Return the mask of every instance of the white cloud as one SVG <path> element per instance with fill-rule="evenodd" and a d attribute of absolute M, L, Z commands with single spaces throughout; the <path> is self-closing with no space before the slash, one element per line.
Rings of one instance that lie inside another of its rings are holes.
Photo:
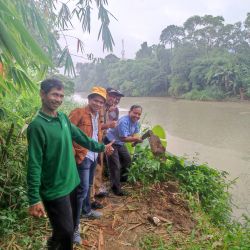
<path fill-rule="evenodd" d="M 117 56 L 121 57 L 121 40 L 124 39 L 125 43 L 125 52 L 127 58 L 133 58 L 135 54 L 140 48 L 140 44 L 146 41 L 150 45 L 159 43 L 159 37 L 163 29 L 172 24 L 181 25 L 190 17 L 194 15 L 203 15 L 208 14 L 216 16 L 221 14 L 225 19 L 227 23 L 232 23 L 244 20 L 247 12 L 250 12 L 249 4 L 249 0 L 189 0 L 187 1 L 181 0 L 109 0 L 108 10 L 119 20 L 117 21 L 111 18 L 111 31 L 116 44 L 114 52 Z M 79 25 L 72 34 L 78 35 L 86 43 L 86 53 L 92 53 L 97 56 L 102 57 L 108 54 L 102 52 L 102 42 L 97 40 L 100 24 L 97 20 L 97 14 L 95 11 L 92 16 L 91 35 L 83 34 Z"/>

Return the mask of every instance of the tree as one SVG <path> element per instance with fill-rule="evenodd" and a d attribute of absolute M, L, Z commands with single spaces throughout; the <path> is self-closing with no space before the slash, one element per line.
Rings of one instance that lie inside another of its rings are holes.
<path fill-rule="evenodd" d="M 113 54 L 110 54 L 106 56 L 104 60 L 104 61 L 109 64 L 112 63 L 110 64 L 118 62 L 120 60 L 117 56 Z"/>
<path fill-rule="evenodd" d="M 202 21 L 201 17 L 197 15 L 189 18 L 185 21 L 183 25 L 184 29 L 187 34 L 186 33 L 185 40 L 186 42 L 190 42 L 193 46 L 197 46 L 197 43 L 196 38 L 197 40 L 196 33 L 197 27 L 199 27 L 201 25 Z"/>
<path fill-rule="evenodd" d="M 160 42 L 164 44 L 164 45 L 169 44 L 171 44 L 170 45 L 171 53 L 173 48 L 173 47 L 180 43 L 185 34 L 184 33 L 184 29 L 181 27 L 174 25 L 168 25 L 161 33 L 160 38 Z"/>
<path fill-rule="evenodd" d="M 246 35 L 246 30 L 249 29 L 250 17 L 246 19 L 244 29 L 241 22 L 230 24 L 224 24 L 224 19 L 220 16 L 205 15 L 204 17 L 196 16 L 190 17 L 184 24 L 184 30 L 180 27 L 173 25 L 168 26 L 161 35 L 161 43 L 148 46 L 147 42 L 142 43 L 140 48 L 136 54 L 136 59 L 123 61 L 111 54 L 97 62 L 93 64 L 82 64 L 80 77 L 82 86 L 87 90 L 94 84 L 99 84 L 105 87 L 110 86 L 121 89 L 125 94 L 134 96 L 161 95 L 183 96 L 188 98 L 205 100 L 222 99 L 229 96 L 250 96 L 250 47 Z M 165 44 L 169 43 L 173 42 L 172 52 L 170 48 L 165 48 Z"/>
<path fill-rule="evenodd" d="M 215 48 L 218 43 L 218 39 L 220 38 L 221 30 L 223 27 L 224 18 L 221 16 L 217 16 L 215 17 L 211 15 L 206 15 L 202 17 L 198 16 L 196 16 L 190 17 L 184 24 L 184 29 L 187 34 L 184 40 L 187 42 L 190 42 L 193 46 L 205 49 L 207 51 L 210 49 Z"/>
<path fill-rule="evenodd" d="M 149 57 L 152 55 L 152 50 L 149 46 L 148 48 L 147 42 L 143 42 L 141 45 L 141 49 L 140 50 L 136 52 L 136 59 L 141 59 Z"/>
<path fill-rule="evenodd" d="M 205 15 L 205 16 L 201 18 L 203 27 L 198 30 L 197 33 L 199 37 L 200 35 L 200 43 L 205 44 L 205 45 L 207 49 L 211 49 L 215 47 L 220 36 L 221 29 L 223 28 L 224 24 L 223 25 L 224 19 L 222 16 L 218 16 L 214 17 L 211 15 Z"/>
<path fill-rule="evenodd" d="M 250 13 L 247 13 L 247 16 L 244 22 L 245 32 L 245 37 L 247 40 L 249 45 L 250 41 Z"/>

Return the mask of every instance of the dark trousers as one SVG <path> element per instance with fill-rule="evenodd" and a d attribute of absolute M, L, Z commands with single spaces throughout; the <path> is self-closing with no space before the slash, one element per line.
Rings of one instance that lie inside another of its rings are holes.
<path fill-rule="evenodd" d="M 48 250 L 73 250 L 73 236 L 75 224 L 76 208 L 76 191 L 74 190 L 71 194 L 49 201 L 43 201 L 48 216 L 52 227 L 52 236 L 48 242 Z"/>
<path fill-rule="evenodd" d="M 110 174 L 111 188 L 116 191 L 120 191 L 121 189 L 121 180 L 126 180 L 127 178 L 128 170 L 130 166 L 131 162 L 131 157 L 125 145 L 115 145 L 113 144 L 114 151 L 112 155 L 108 156 L 107 155 L 107 160 Z"/>

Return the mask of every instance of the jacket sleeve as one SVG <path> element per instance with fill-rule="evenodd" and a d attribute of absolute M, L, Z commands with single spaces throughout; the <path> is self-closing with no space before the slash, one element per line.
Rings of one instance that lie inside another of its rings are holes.
<path fill-rule="evenodd" d="M 45 142 L 45 139 L 41 129 L 32 124 L 28 127 L 27 131 L 28 147 L 28 158 L 27 179 L 28 193 L 29 205 L 33 205 L 41 201 L 40 195 L 41 175 L 43 159 L 43 150 Z"/>
<path fill-rule="evenodd" d="M 78 144 L 85 148 L 89 149 L 90 151 L 97 152 L 104 152 L 105 148 L 105 146 L 102 142 L 101 144 L 97 142 L 91 138 L 89 137 L 77 127 L 74 124 L 70 123 L 71 133 L 72 139 Z"/>

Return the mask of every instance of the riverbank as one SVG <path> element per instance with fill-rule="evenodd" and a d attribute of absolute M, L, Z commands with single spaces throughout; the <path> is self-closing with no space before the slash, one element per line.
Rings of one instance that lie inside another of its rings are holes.
<path fill-rule="evenodd" d="M 128 197 L 118 197 L 111 194 L 107 197 L 99 200 L 104 205 L 103 216 L 100 220 L 91 221 L 82 219 L 80 232 L 83 239 L 81 245 L 75 246 L 75 250 L 93 249 L 104 250 L 141 250 L 162 249 L 166 250 L 221 249 L 236 249 L 247 250 L 250 246 L 250 222 L 247 218 L 242 225 L 230 219 L 230 207 L 228 207 L 228 192 L 225 188 L 226 180 L 220 173 L 204 165 L 185 165 L 184 161 L 174 156 L 167 156 L 167 160 L 163 162 L 152 155 L 148 149 L 139 148 L 136 149 L 136 154 L 129 175 L 129 182 L 122 186 L 128 193 Z M 46 241 L 51 233 L 48 218 L 37 219 L 28 217 L 26 207 L 20 207 L 12 210 L 6 208 L 5 213 L 12 220 L 4 235 L 1 235 L 0 248 L 5 250 L 28 249 L 40 250 L 45 248 Z"/>
<path fill-rule="evenodd" d="M 167 150 L 176 155 L 189 157 L 189 159 L 198 158 L 200 163 L 206 162 L 212 167 L 222 171 L 227 171 L 231 180 L 236 179 L 236 184 L 232 187 L 231 191 L 233 195 L 234 213 L 235 218 L 240 218 L 242 214 L 249 214 L 250 210 L 250 191 L 249 187 L 250 179 L 250 160 L 249 156 L 250 140 L 249 128 L 250 120 L 250 107 L 249 103 L 225 102 L 208 102 L 181 100 L 157 97 L 138 98 L 130 97 L 126 97 L 121 100 L 120 108 L 127 109 L 134 103 L 141 105 L 143 108 L 143 116 L 142 121 L 152 126 L 159 123 L 165 130 L 167 134 L 167 142 L 168 140 Z"/>
<path fill-rule="evenodd" d="M 146 220 L 146 214 L 154 215 L 157 203 L 159 210 L 156 215 L 172 222 L 171 224 L 161 222 L 160 232 L 156 234 L 158 226 L 151 232 L 145 232 L 144 236 L 138 236 L 136 243 L 132 241 L 124 248 L 134 247 L 134 249 L 206 249 L 212 248 L 216 249 L 228 249 L 232 248 L 248 249 L 250 245 L 249 226 L 248 219 L 242 224 L 231 221 L 230 212 L 228 186 L 223 174 L 203 164 L 186 166 L 184 159 L 175 157 L 167 156 L 167 160 L 162 162 L 154 158 L 147 148 L 139 148 L 136 153 L 137 155 L 131 168 L 129 179 L 129 185 L 125 187 L 130 193 L 130 197 L 121 200 L 107 200 L 106 206 L 105 219 L 109 219 L 110 224 L 121 233 L 123 228 L 117 229 L 112 214 L 117 207 L 112 205 L 115 201 L 122 206 L 130 202 L 137 208 L 141 210 L 150 208 L 145 215 L 144 220 L 145 226 L 155 227 L 150 221 Z M 30 101 L 26 100 L 21 108 L 17 110 L 19 123 L 13 123 L 16 119 L 16 113 L 13 119 L 7 118 L 0 121 L 1 138 L 0 165 L 0 200 L 1 204 L 0 217 L 0 249 L 41 249 L 51 231 L 48 219 L 34 219 L 27 215 L 26 176 L 27 145 L 25 133 L 21 132 L 23 127 L 23 121 L 29 121 L 35 113 L 34 102 L 39 108 L 39 96 L 33 96 Z M 173 209 L 183 213 L 192 220 L 186 223 L 192 225 L 193 220 L 197 223 L 187 234 L 183 234 L 182 229 L 175 234 L 171 231 L 174 225 L 178 225 L 179 213 L 171 217 L 171 211 L 166 210 L 171 202 L 175 205 L 181 205 Z M 176 195 L 172 200 L 163 186 L 170 181 L 179 183 L 179 189 L 175 191 Z M 5 107 L 13 107 L 16 99 L 8 99 Z M 66 112 L 72 109 L 75 104 L 65 103 L 64 109 Z M 130 223 L 127 234 L 133 235 L 135 230 L 140 230 L 133 227 Z M 94 240 L 94 249 L 98 249 L 99 239 L 99 233 Z M 91 229 L 95 228 L 94 224 L 90 224 L 88 234 L 95 235 Z M 184 213 L 183 204 L 187 209 L 188 214 Z M 122 244 L 118 243 L 115 250 L 120 248 Z M 82 246 L 82 249 L 91 249 L 91 247 Z M 117 242 L 122 236 L 116 235 Z M 88 236 L 83 230 L 82 235 Z M 150 190 L 157 190 L 150 194 Z M 165 236 L 159 233 L 163 231 Z M 139 207 L 142 202 L 143 207 Z M 162 203 L 165 198 L 166 202 Z"/>
<path fill-rule="evenodd" d="M 225 102 L 228 103 L 226 102 L 239 103 L 248 103 L 248 104 L 250 103 L 250 99 L 248 98 L 242 100 L 242 99 L 235 97 L 229 97 L 222 99 L 214 99 L 210 98 L 206 99 L 200 98 L 189 98 L 179 97 L 181 98 L 175 97 L 170 97 L 170 98 L 182 100 L 194 101 L 209 102 L 223 102 L 221 103 Z"/>
<path fill-rule="evenodd" d="M 161 97 L 125 97 L 121 99 L 120 107 L 121 115 L 126 114 L 130 106 L 136 103 L 143 107 L 143 113 L 142 122 L 152 126 L 159 123 L 165 130 L 167 134 L 167 142 L 168 140 L 167 150 L 175 155 L 184 156 L 192 160 L 193 158 L 198 159 L 199 163 L 207 162 L 212 167 L 222 171 L 228 171 L 230 180 L 236 180 L 230 191 L 233 195 L 233 214 L 234 218 L 240 220 L 242 214 L 246 214 L 250 217 L 250 191 L 249 187 L 250 179 L 250 160 L 249 156 L 250 140 L 249 128 L 250 120 L 250 107 L 249 102 L 226 102 L 212 101 L 214 102 L 194 101 Z M 77 101 L 77 105 L 82 105 L 86 99 L 87 93 L 81 93 L 73 98 Z"/>

